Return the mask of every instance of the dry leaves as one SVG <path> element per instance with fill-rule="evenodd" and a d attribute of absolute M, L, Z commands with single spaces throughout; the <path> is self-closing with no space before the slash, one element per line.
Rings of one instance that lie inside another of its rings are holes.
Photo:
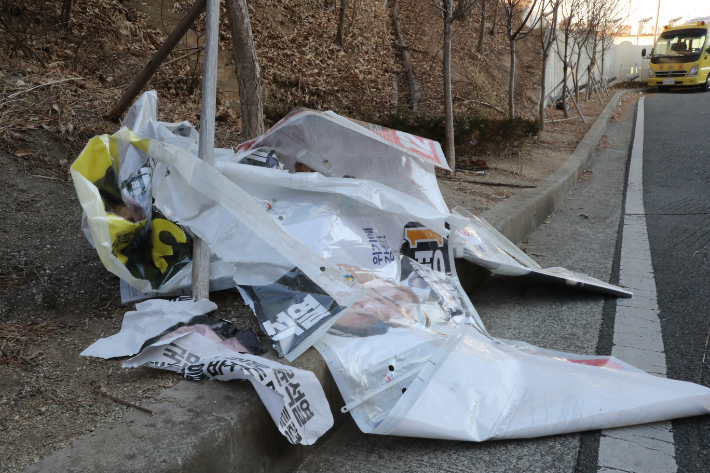
<path fill-rule="evenodd" d="M 42 352 L 38 350 L 33 350 L 32 345 L 41 340 L 46 339 L 58 332 L 63 327 L 53 322 L 32 322 L 24 324 L 19 322 L 12 322 L 8 323 L 0 323 L 0 363 L 7 363 L 31 365 L 35 365 L 35 360 L 42 356 Z"/>

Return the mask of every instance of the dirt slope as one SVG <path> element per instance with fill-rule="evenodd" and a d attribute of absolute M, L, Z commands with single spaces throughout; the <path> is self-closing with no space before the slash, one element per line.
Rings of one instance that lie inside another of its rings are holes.
<path fill-rule="evenodd" d="M 455 22 L 452 43 L 452 76 L 455 113 L 474 109 L 485 115 L 506 116 L 488 107 L 465 101 L 472 100 L 488 103 L 507 112 L 509 64 L 510 60 L 509 47 L 502 26 L 496 25 L 494 34 L 490 36 L 492 16 L 489 10 L 483 49 L 480 53 L 476 51 L 480 21 L 480 10 L 475 6 L 463 21 Z M 429 0 L 413 0 L 400 3 L 404 33 L 411 51 L 415 71 L 422 90 L 421 105 L 422 110 L 437 113 L 443 113 L 442 62 L 443 34 L 443 22 L 435 6 Z M 516 58 L 516 113 L 530 117 L 530 111 L 538 100 L 541 58 L 537 44 L 537 36 L 533 34 L 518 43 Z"/>

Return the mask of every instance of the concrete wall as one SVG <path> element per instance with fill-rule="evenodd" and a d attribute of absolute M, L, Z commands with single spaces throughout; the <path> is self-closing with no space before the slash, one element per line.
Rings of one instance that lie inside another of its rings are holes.
<path fill-rule="evenodd" d="M 559 85 L 563 78 L 564 71 L 563 62 L 560 57 L 564 52 L 564 39 L 560 37 L 557 41 L 557 44 L 552 46 L 550 56 L 548 60 L 545 79 L 547 96 L 545 105 L 551 104 L 561 95 L 562 87 Z M 604 77 L 609 78 L 617 74 L 615 73 L 616 49 L 613 45 L 606 51 L 604 61 Z M 581 84 L 587 83 L 586 73 L 586 69 L 590 62 L 589 58 L 583 49 L 579 58 L 577 54 L 573 55 L 570 62 L 574 64 L 579 61 L 579 73 Z M 601 58 L 598 56 L 598 65 L 594 75 L 599 80 L 599 69 L 601 66 Z M 573 84 L 571 76 L 568 79 L 568 86 L 572 90 Z"/>
<path fill-rule="evenodd" d="M 616 61 L 615 62 L 615 73 L 622 81 L 627 79 L 629 75 L 639 74 L 638 81 L 646 81 L 648 72 L 649 60 L 641 57 L 641 52 L 644 47 L 649 55 L 654 43 L 654 39 L 652 35 L 647 36 L 627 36 L 615 38 Z"/>
<path fill-rule="evenodd" d="M 606 51 L 604 59 L 604 78 L 610 78 L 616 76 L 618 82 L 626 81 L 630 75 L 638 74 L 637 81 L 646 81 L 649 62 L 649 59 L 640 57 L 644 47 L 649 55 L 655 39 L 651 36 L 626 36 L 614 38 L 614 44 Z M 560 56 L 564 50 L 564 38 L 558 38 L 557 44 L 553 46 L 548 61 L 545 80 L 547 97 L 545 102 L 546 106 L 555 102 L 561 95 L 561 87 L 557 87 L 562 80 L 564 68 Z M 579 73 L 582 83 L 587 83 L 586 69 L 590 61 L 586 53 L 583 50 L 579 59 L 575 53 L 571 59 L 571 63 L 580 62 Z M 602 60 L 598 57 L 597 80 Z M 571 90 L 573 83 L 570 76 L 567 81 Z"/>

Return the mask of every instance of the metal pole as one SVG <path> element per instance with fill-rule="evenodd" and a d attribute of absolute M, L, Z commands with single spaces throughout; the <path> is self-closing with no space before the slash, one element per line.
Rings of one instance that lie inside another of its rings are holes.
<path fill-rule="evenodd" d="M 205 52 L 203 67 L 203 74 L 199 139 L 198 158 L 213 166 L 217 78 L 217 69 L 219 30 L 219 18 L 220 0 L 207 0 L 206 17 Z M 210 251 L 208 245 L 199 238 L 195 236 L 193 248 L 192 296 L 197 300 L 209 298 L 209 276 Z"/>
<path fill-rule="evenodd" d="M 661 0 L 658 0 L 657 7 L 657 11 L 655 24 L 654 33 L 654 40 L 653 42 L 655 47 L 656 36 L 657 38 L 658 22 L 660 10 L 660 4 Z"/>

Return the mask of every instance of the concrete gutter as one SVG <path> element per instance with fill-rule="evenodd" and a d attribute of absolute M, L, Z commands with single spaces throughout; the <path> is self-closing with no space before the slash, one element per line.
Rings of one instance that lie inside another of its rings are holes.
<path fill-rule="evenodd" d="M 189 473 L 226 472 L 276 473 L 292 471 L 300 464 L 313 447 L 291 445 L 280 433 L 250 383 L 207 381 L 196 382 L 182 381 L 176 387 L 165 390 L 154 402 L 144 406 L 156 413 L 153 417 L 129 408 L 122 420 L 99 427 L 94 432 L 81 436 L 70 446 L 58 451 L 27 469 L 25 473 L 54 472 L 181 472 Z M 527 238 L 573 189 L 607 128 L 607 124 L 621 96 L 628 91 L 616 92 L 592 127 L 563 166 L 533 189 L 526 189 L 481 215 L 512 241 L 518 243 Z M 319 445 L 347 419 L 338 409 L 345 404 L 323 359 L 312 347 L 291 365 L 315 372 L 323 387 L 334 415 L 335 427 L 318 441 Z M 463 286 L 468 287 L 466 275 L 460 272 Z M 277 358 L 271 349 L 265 356 L 272 359 Z M 280 363 L 289 364 L 284 358 Z"/>

